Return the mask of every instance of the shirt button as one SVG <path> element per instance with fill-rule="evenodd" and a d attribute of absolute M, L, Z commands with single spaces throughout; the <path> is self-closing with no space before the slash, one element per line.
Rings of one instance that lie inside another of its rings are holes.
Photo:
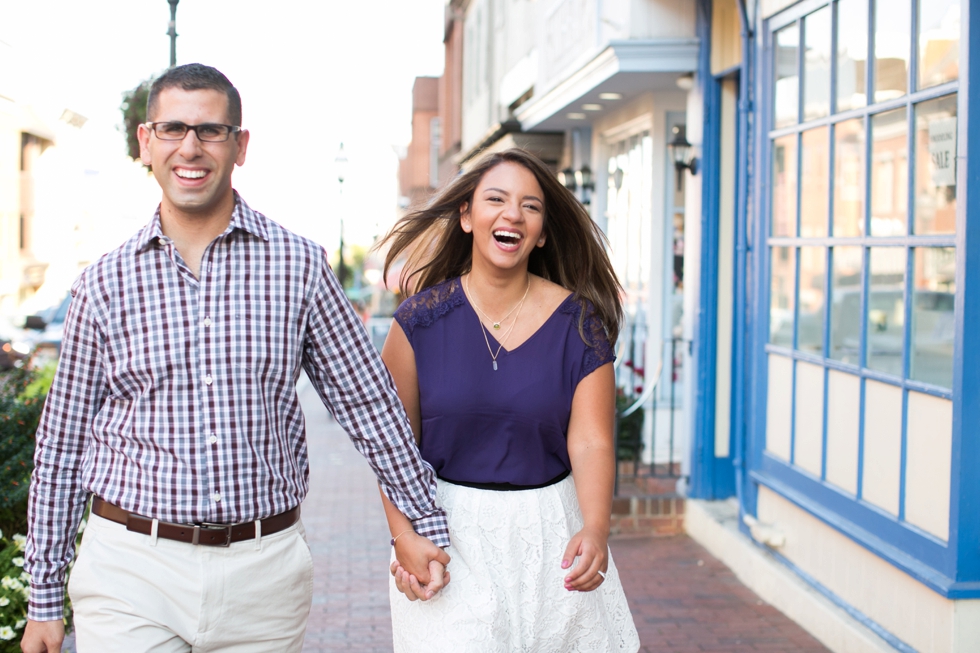
<path fill-rule="evenodd" d="M 210 374 L 207 374 L 204 380 L 206 384 L 206 385 L 210 386 L 211 385 L 213 380 Z"/>
<path fill-rule="evenodd" d="M 209 317 L 206 317 L 203 322 L 204 326 L 206 327 L 210 327 L 212 323 L 212 322 Z"/>
<path fill-rule="evenodd" d="M 218 439 L 216 435 L 212 434 L 209 438 L 209 442 L 212 444 L 214 444 L 216 443 Z"/>
<path fill-rule="evenodd" d="M 214 502 L 220 502 L 222 497 L 220 493 L 219 492 L 215 492 L 214 494 L 213 492 L 212 498 Z"/>
<path fill-rule="evenodd" d="M 164 237 L 160 237 L 159 239 L 158 237 L 158 242 L 161 246 L 165 246 L 167 243 L 166 239 Z"/>

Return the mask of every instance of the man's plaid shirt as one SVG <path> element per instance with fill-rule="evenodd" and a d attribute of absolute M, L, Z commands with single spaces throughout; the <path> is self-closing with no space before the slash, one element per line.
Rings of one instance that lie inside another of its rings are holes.
<path fill-rule="evenodd" d="M 308 491 L 308 464 L 304 420 L 295 387 L 302 366 L 317 392 L 378 475 L 386 495 L 414 524 L 416 531 L 443 547 L 450 543 L 444 512 L 435 505 L 435 476 L 422 460 L 389 374 L 329 267 L 324 250 L 251 210 L 238 195 L 229 228 L 206 248 L 197 280 L 160 228 L 160 213 L 132 239 L 84 271 L 72 290 L 74 297 L 67 319 L 60 364 L 39 425 L 30 500 L 26 568 L 33 578 L 28 617 L 37 620 L 61 620 L 65 570 L 73 554 L 75 534 L 90 493 L 139 515 L 177 523 L 240 523 L 279 514 L 300 504 Z"/>

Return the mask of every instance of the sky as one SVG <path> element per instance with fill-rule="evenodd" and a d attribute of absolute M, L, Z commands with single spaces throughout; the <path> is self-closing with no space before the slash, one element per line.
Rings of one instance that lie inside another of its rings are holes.
<path fill-rule="evenodd" d="M 177 64 L 199 62 L 218 67 L 240 91 L 243 99 L 243 127 L 252 131 L 246 164 L 235 172 L 233 183 L 248 203 L 274 220 L 335 250 L 343 215 L 346 241 L 368 243 L 379 227 L 393 222 L 397 201 L 397 158 L 394 148 L 410 141 L 411 91 L 415 76 L 440 76 L 443 65 L 442 37 L 444 0 L 379 0 L 369 3 L 339 0 L 261 2 L 257 0 L 180 0 L 177 10 Z M 0 69 L 0 75 L 19 103 L 31 104 L 44 119 L 55 121 L 66 107 L 90 119 L 85 127 L 112 156 L 126 151 L 124 137 L 119 131 L 121 94 L 169 65 L 170 41 L 167 32 L 170 7 L 166 0 L 0 0 Z M 349 162 L 342 199 L 339 195 L 335 161 L 341 141 Z"/>

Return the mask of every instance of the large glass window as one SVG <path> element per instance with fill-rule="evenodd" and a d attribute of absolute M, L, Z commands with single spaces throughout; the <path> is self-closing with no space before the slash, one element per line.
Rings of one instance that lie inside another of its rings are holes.
<path fill-rule="evenodd" d="M 756 364 L 766 371 L 765 401 L 754 413 L 766 446 L 756 464 L 761 482 L 782 482 L 830 511 L 840 513 L 840 501 L 854 500 L 847 509 L 875 521 L 875 536 L 914 556 L 908 542 L 925 531 L 943 539 L 949 535 L 949 445 L 955 435 L 951 420 L 958 397 L 953 386 L 960 348 L 962 288 L 957 286 L 964 215 L 958 165 L 968 153 L 958 150 L 959 120 L 967 118 L 958 86 L 965 0 L 813 0 L 790 3 L 768 18 L 764 64 L 773 72 L 757 117 L 767 140 L 759 171 L 766 184 L 757 226 L 766 228 L 761 265 L 770 275 L 759 280 L 761 321 L 768 319 L 768 339 Z M 929 515 L 939 515 L 940 525 L 931 524 Z"/>
<path fill-rule="evenodd" d="M 773 27 L 773 112 L 770 131 L 769 243 L 769 332 L 770 354 L 823 358 L 830 367 L 905 387 L 927 385 L 940 396 L 949 396 L 952 380 L 957 214 L 957 161 L 960 0 L 826 0 L 787 16 Z"/>

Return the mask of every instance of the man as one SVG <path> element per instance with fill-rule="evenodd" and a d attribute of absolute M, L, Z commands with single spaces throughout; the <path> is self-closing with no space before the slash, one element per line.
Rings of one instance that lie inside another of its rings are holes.
<path fill-rule="evenodd" d="M 141 155 L 162 188 L 162 201 L 153 219 L 139 234 L 86 270 L 75 284 L 59 368 L 38 430 L 36 464 L 30 496 L 27 569 L 32 575 L 29 621 L 21 645 L 26 653 L 60 651 L 65 570 L 72 556 L 75 534 L 90 494 L 92 514 L 70 585 L 79 651 L 132 653 L 136 651 L 300 651 L 312 594 L 312 562 L 297 510 L 307 491 L 308 464 L 303 418 L 294 387 L 301 369 L 376 472 L 387 497 L 412 520 L 415 531 L 399 537 L 395 548 L 409 557 L 419 580 L 429 581 L 428 563 L 448 563 L 446 515 L 434 504 L 435 478 L 418 454 L 409 425 L 388 374 L 330 269 L 323 249 L 253 212 L 231 187 L 233 168 L 244 163 L 250 134 L 241 128 L 240 94 L 219 71 L 198 63 L 171 69 L 154 82 L 148 100 L 148 123 L 139 127 Z M 442 579 L 433 577 L 430 588 L 439 589 Z"/>

